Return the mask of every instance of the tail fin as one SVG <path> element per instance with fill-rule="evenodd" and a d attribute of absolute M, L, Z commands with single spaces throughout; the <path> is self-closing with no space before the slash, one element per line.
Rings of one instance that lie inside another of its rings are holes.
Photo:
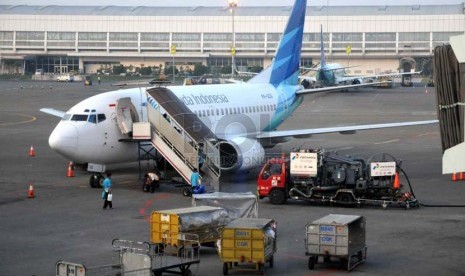
<path fill-rule="evenodd" d="M 305 19 L 307 0 L 295 0 L 293 8 L 286 27 L 280 42 L 273 61 L 270 67 L 268 67 L 249 81 L 253 83 L 264 82 L 271 83 L 276 87 L 283 83 L 295 85 L 298 84 L 298 78 L 302 44 L 303 31 Z"/>
<path fill-rule="evenodd" d="M 326 65 L 325 58 L 324 41 L 322 26 L 323 25 L 320 25 L 321 41 L 320 40 L 321 46 L 321 53 L 320 68 L 322 68 Z"/>

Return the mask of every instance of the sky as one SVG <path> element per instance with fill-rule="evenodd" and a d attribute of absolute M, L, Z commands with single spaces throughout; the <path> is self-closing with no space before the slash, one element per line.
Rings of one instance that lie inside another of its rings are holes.
<path fill-rule="evenodd" d="M 67 1 L 60 0 L 0 0 L 0 5 L 76 5 L 83 6 L 87 5 L 92 6 L 104 6 L 108 5 L 121 6 L 227 6 L 227 0 L 142 0 L 133 1 L 127 0 L 65 0 Z M 313 6 L 341 6 L 364 5 L 370 6 L 377 5 L 428 5 L 459 4 L 465 1 L 463 0 L 381 0 L 377 1 L 369 0 L 353 0 L 349 1 L 345 0 L 308 0 L 306 5 Z M 289 6 L 293 4 L 294 0 L 239 0 L 239 6 Z"/>

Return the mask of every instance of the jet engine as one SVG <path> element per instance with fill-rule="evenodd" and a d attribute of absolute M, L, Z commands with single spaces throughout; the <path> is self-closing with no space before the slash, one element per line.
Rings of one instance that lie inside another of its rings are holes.
<path fill-rule="evenodd" d="M 224 141 L 220 142 L 220 166 L 222 170 L 227 171 L 246 170 L 257 166 L 264 163 L 265 156 L 265 152 L 263 147 L 257 140 L 253 139 L 240 137 L 236 137 L 228 141 Z"/>
<path fill-rule="evenodd" d="M 352 82 L 352 84 L 356 85 L 357 84 L 362 84 L 363 82 L 363 80 L 361 79 L 354 79 Z"/>

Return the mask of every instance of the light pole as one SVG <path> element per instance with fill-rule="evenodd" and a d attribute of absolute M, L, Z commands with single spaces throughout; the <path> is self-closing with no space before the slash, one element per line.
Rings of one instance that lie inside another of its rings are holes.
<path fill-rule="evenodd" d="M 234 78 L 235 72 L 235 56 L 236 52 L 235 45 L 235 37 L 234 18 L 234 13 L 238 3 L 238 0 L 228 0 L 228 2 L 232 16 L 232 38 L 231 57 L 232 55 L 231 64 L 231 78 Z"/>

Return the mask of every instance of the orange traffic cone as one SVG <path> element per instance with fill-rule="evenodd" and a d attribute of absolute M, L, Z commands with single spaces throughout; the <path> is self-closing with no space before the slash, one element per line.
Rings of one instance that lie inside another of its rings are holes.
<path fill-rule="evenodd" d="M 464 172 L 460 172 L 458 178 L 458 180 L 465 180 L 465 173 Z"/>
<path fill-rule="evenodd" d="M 74 177 L 73 164 L 71 160 L 69 163 L 67 174 L 67 177 Z"/>
<path fill-rule="evenodd" d="M 400 183 L 399 176 L 398 172 L 396 172 L 392 188 L 395 189 L 400 189 Z"/>
<path fill-rule="evenodd" d="M 35 152 L 33 146 L 31 145 L 29 153 L 29 156 L 33 157 L 34 155 L 35 157 Z"/>
<path fill-rule="evenodd" d="M 35 196 L 32 183 L 30 183 L 28 194 L 28 198 L 34 198 Z"/>
<path fill-rule="evenodd" d="M 452 181 L 457 181 L 458 180 L 457 175 L 455 172 L 452 174 Z"/>

